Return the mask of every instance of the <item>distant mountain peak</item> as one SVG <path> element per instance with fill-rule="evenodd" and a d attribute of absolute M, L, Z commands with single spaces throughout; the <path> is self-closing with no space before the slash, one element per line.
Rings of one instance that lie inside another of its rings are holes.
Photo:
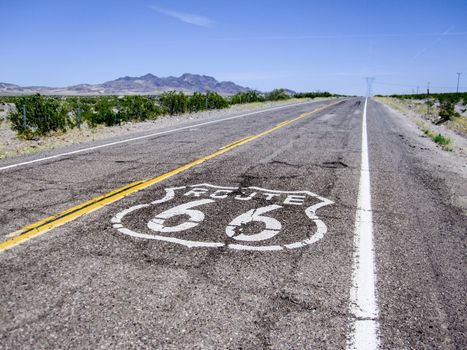
<path fill-rule="evenodd" d="M 142 79 L 152 79 L 159 78 L 151 73 L 147 73 L 146 75 L 139 77 Z"/>

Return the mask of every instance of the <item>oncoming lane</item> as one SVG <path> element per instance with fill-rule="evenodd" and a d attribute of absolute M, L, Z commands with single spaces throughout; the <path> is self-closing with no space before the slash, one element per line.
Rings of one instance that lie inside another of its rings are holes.
<path fill-rule="evenodd" d="M 4 250 L 9 249 L 23 242 L 57 227 L 108 204 L 112 203 L 126 196 L 158 183 L 166 179 L 188 170 L 209 160 L 232 150 L 247 143 L 269 134 L 289 124 L 333 106 L 342 102 L 336 102 L 329 105 L 317 108 L 310 112 L 302 113 L 297 117 L 282 122 L 273 127 L 254 135 L 249 136 L 241 139 L 222 147 L 217 151 L 211 154 L 190 162 L 176 169 L 150 179 L 133 182 L 120 188 L 71 208 L 27 226 L 8 235 L 9 239 L 0 244 L 0 252 Z"/>
<path fill-rule="evenodd" d="M 83 154 L 74 154 L 48 160 L 43 163 L 27 165 L 1 171 L 0 184 L 2 191 L 2 199 L 0 203 L 0 235 L 6 235 L 30 224 L 69 209 L 139 180 L 147 179 L 158 174 L 165 174 L 201 157 L 217 152 L 219 148 L 239 139 L 257 134 L 278 124 L 333 102 L 329 101 L 282 108 L 277 110 L 230 117 L 226 119 L 203 122 L 203 128 L 196 124 L 180 127 L 178 132 L 160 131 L 155 136 L 139 138 L 128 143 L 118 143 L 108 147 L 91 150 Z"/>

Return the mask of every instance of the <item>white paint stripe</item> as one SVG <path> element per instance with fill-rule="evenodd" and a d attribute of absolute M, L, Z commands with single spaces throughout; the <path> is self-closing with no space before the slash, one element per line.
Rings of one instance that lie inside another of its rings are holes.
<path fill-rule="evenodd" d="M 203 242 L 186 240 L 180 239 L 173 237 L 169 237 L 157 235 L 153 235 L 140 233 L 133 231 L 124 227 L 122 228 L 117 228 L 121 233 L 138 238 L 149 239 L 153 239 L 167 242 L 180 244 L 186 246 L 190 248 L 197 247 L 204 247 L 217 248 L 225 246 L 225 244 L 216 242 Z"/>
<path fill-rule="evenodd" d="M 238 244 L 229 244 L 228 247 L 229 248 L 237 250 L 256 251 L 276 251 L 283 250 L 283 247 L 277 245 L 273 246 L 250 246 Z"/>
<path fill-rule="evenodd" d="M 354 237 L 354 247 L 352 284 L 350 292 L 350 311 L 352 315 L 350 331 L 347 344 L 347 349 L 352 350 L 367 350 L 378 349 L 379 345 L 378 334 L 378 311 L 376 299 L 376 292 L 375 288 L 376 276 L 374 256 L 370 178 L 367 133 L 367 105 L 368 99 L 366 99 L 363 112 L 362 125 L 361 168 Z"/>
<path fill-rule="evenodd" d="M 155 136 L 161 135 L 208 125 L 219 123 L 225 121 L 237 119 L 256 114 L 297 106 L 321 102 L 319 101 L 310 101 L 312 102 L 307 102 L 292 104 L 260 110 L 239 115 L 201 123 L 197 124 L 173 129 L 141 136 L 135 137 L 91 147 L 81 149 L 36 159 L 0 167 L 0 171 L 35 163 L 58 158 L 61 157 L 90 151 L 98 149 L 112 146 L 148 138 Z"/>

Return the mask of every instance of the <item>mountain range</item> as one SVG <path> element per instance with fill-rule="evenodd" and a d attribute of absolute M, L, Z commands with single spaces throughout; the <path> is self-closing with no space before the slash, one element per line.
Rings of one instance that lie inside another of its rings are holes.
<path fill-rule="evenodd" d="M 139 77 L 131 77 L 127 76 L 99 84 L 82 84 L 65 87 L 58 87 L 32 86 L 23 87 L 18 85 L 6 83 L 0 83 L 0 95 L 19 95 L 39 93 L 45 95 L 122 95 L 143 94 L 147 95 L 158 94 L 168 91 L 175 90 L 187 93 L 201 92 L 202 93 L 209 91 L 216 92 L 223 95 L 232 95 L 241 92 L 249 91 L 250 89 L 236 84 L 230 81 L 218 81 L 214 78 L 210 76 L 186 73 L 178 77 L 171 76 L 167 77 L 159 77 L 149 73 Z"/>

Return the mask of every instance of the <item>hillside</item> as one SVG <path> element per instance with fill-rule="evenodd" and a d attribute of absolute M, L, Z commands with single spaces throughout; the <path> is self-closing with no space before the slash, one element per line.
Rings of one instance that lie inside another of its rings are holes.
<path fill-rule="evenodd" d="M 17 95 L 38 93 L 46 95 L 114 95 L 151 94 L 159 94 L 165 91 L 176 90 L 182 91 L 187 93 L 213 91 L 223 95 L 231 95 L 249 90 L 248 88 L 240 86 L 230 81 L 218 81 L 214 78 L 210 76 L 186 73 L 178 77 L 159 77 L 149 73 L 143 76 L 137 77 L 132 77 L 126 76 L 99 84 L 82 84 L 66 87 L 55 87 L 33 86 L 23 87 L 18 85 L 6 83 L 0 83 L 0 95 Z"/>

